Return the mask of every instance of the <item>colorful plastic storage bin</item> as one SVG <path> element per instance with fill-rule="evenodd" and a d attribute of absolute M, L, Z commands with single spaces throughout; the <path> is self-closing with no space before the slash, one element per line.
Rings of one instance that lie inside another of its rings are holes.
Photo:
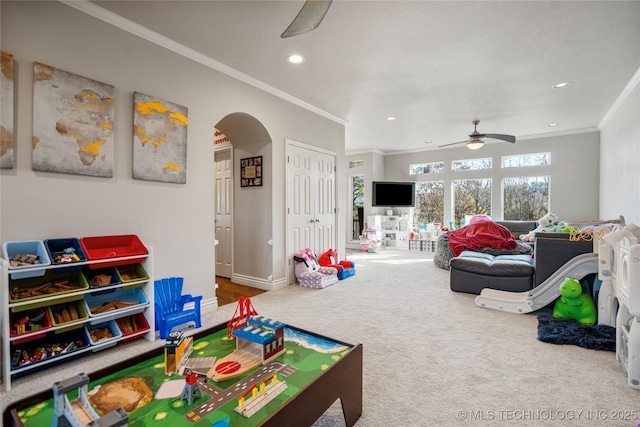
<path fill-rule="evenodd" d="M 34 240 L 32 241 L 6 242 L 2 245 L 4 259 L 5 258 L 8 262 L 16 255 L 25 255 L 30 254 L 37 255 L 38 257 L 39 264 L 13 267 L 10 265 L 8 270 L 17 272 L 11 273 L 11 279 L 17 279 L 28 278 L 42 276 L 45 274 L 45 269 L 42 269 L 30 271 L 19 272 L 20 270 L 31 269 L 34 267 L 40 267 L 50 265 L 51 261 L 48 253 L 43 242 L 39 240 Z"/>
<path fill-rule="evenodd" d="M 52 265 L 71 264 L 87 261 L 87 259 L 81 245 L 79 240 L 76 238 L 63 238 L 59 239 L 48 239 L 44 241 L 45 246 L 48 252 Z M 62 269 L 58 269 L 55 271 L 76 271 L 81 269 L 81 266 L 75 266 Z M 72 253 L 69 253 L 68 249 L 72 249 Z"/>
<path fill-rule="evenodd" d="M 46 331 L 51 328 L 51 321 L 49 315 L 48 310 L 39 308 L 36 309 L 10 313 L 10 337 L 13 338 L 39 331 L 42 332 L 19 339 L 13 341 L 14 344 L 19 344 L 43 338 L 46 335 Z M 24 326 L 24 330 L 19 330 L 20 326 Z"/>
<path fill-rule="evenodd" d="M 79 322 L 75 325 L 64 329 L 69 330 L 75 328 L 79 328 L 83 326 L 81 322 L 89 318 L 86 307 L 82 301 L 82 299 L 68 303 L 58 304 L 48 307 L 49 316 L 51 320 L 51 324 L 56 327 L 74 323 L 75 322 Z"/>
<path fill-rule="evenodd" d="M 96 324 L 85 324 L 85 329 L 91 346 L 96 348 L 91 351 L 99 351 L 116 345 L 118 339 L 122 337 L 122 333 L 114 320 L 111 320 Z M 97 336 L 103 334 L 104 330 L 111 336 L 103 338 Z"/>
<path fill-rule="evenodd" d="M 124 289 L 123 287 L 110 290 L 87 294 L 85 295 L 84 300 L 88 313 L 91 318 L 95 317 L 106 316 L 113 318 L 121 316 L 123 312 L 130 312 L 130 314 L 138 313 L 143 311 L 146 304 L 148 304 L 148 300 L 142 289 L 138 288 Z"/>
<path fill-rule="evenodd" d="M 148 280 L 149 276 L 142 264 L 138 263 L 139 264 L 133 264 L 118 266 L 115 268 L 119 278 L 122 283 L 125 283 L 137 281 Z"/>
<path fill-rule="evenodd" d="M 89 285 L 90 289 L 102 289 L 122 283 L 114 267 L 107 267 L 109 268 L 91 269 L 84 269 L 83 272 Z"/>
<path fill-rule="evenodd" d="M 23 302 L 34 300 L 33 304 L 20 306 L 20 310 L 25 310 L 50 305 L 52 301 L 43 301 L 43 297 L 48 297 L 85 290 L 89 290 L 89 285 L 81 271 L 66 273 L 56 273 L 52 270 L 47 270 L 45 275 L 41 277 L 29 278 L 9 282 L 9 299 L 11 303 Z M 56 299 L 53 303 L 57 304 L 82 299 L 82 294 L 74 294 L 66 298 Z M 48 285 L 46 289 L 42 287 Z M 59 287 L 55 284 L 61 284 Z"/>
<path fill-rule="evenodd" d="M 124 338 L 124 341 L 129 341 L 143 336 L 142 332 L 150 330 L 150 326 L 148 322 L 143 313 L 139 313 L 134 315 L 116 319 L 116 322 Z"/>
<path fill-rule="evenodd" d="M 83 237 L 80 241 L 88 260 L 100 260 L 123 257 L 136 257 L 131 259 L 115 261 L 108 263 L 102 263 L 99 265 L 89 265 L 90 268 L 101 268 L 107 266 L 111 266 L 124 265 L 143 261 L 148 254 L 148 250 L 140 240 L 137 235 L 115 235 L 111 236 L 105 236 Z"/>
<path fill-rule="evenodd" d="M 27 364 L 37 364 L 46 360 L 54 360 L 62 356 L 71 354 L 79 350 L 89 346 L 89 340 L 84 328 L 58 334 L 53 331 L 48 332 L 45 337 L 39 340 L 22 343 L 12 343 L 10 350 L 11 363 L 12 367 L 17 368 L 21 367 Z"/>

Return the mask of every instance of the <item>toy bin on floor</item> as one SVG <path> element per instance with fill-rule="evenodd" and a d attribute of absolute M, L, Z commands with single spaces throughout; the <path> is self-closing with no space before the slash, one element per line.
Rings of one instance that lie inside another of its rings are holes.
<path fill-rule="evenodd" d="M 18 369 L 24 366 L 41 365 L 48 368 L 52 364 L 42 362 L 51 362 L 65 360 L 76 357 L 76 353 L 80 350 L 89 347 L 89 340 L 84 328 L 71 331 L 60 333 L 53 331 L 48 332 L 42 339 L 21 343 L 12 342 L 10 348 L 10 360 L 12 369 Z M 28 372 L 31 373 L 35 370 L 31 368 L 27 371 L 14 373 L 12 376 L 17 377 Z"/>
<path fill-rule="evenodd" d="M 45 246 L 48 252 L 52 265 L 71 264 L 87 261 L 87 259 L 79 241 L 77 238 L 62 238 L 60 239 L 48 239 L 44 241 Z M 81 269 L 83 267 L 78 265 L 58 269 L 54 270 L 57 272 L 68 271 L 76 271 Z"/>
<path fill-rule="evenodd" d="M 123 341 L 129 341 L 143 336 L 145 332 L 149 330 L 150 326 L 145 317 L 143 313 L 139 313 L 134 315 L 116 319 L 116 322 L 121 332 L 123 337 Z"/>
<path fill-rule="evenodd" d="M 103 289 L 112 286 L 117 285 L 121 283 L 120 277 L 117 273 L 115 267 L 108 267 L 106 268 L 95 269 L 85 268 L 83 271 L 88 283 L 91 289 Z"/>
<path fill-rule="evenodd" d="M 67 303 L 52 305 L 47 308 L 51 321 L 52 326 L 60 327 L 58 326 L 70 325 L 67 327 L 59 330 L 63 331 L 81 328 L 83 325 L 81 322 L 89 318 L 86 307 L 81 299 Z"/>
<path fill-rule="evenodd" d="M 91 346 L 91 350 L 94 352 L 100 351 L 114 346 L 117 344 L 117 340 L 122 337 L 122 333 L 114 319 L 109 321 L 93 324 L 85 324 L 84 327 L 89 338 L 89 342 Z"/>
<path fill-rule="evenodd" d="M 20 310 L 24 310 L 48 306 L 51 302 L 44 299 L 44 297 L 57 296 L 67 293 L 70 293 L 89 289 L 88 283 L 81 271 L 66 273 L 56 273 L 52 270 L 47 270 L 46 274 L 41 277 L 35 277 L 11 281 L 9 285 L 9 299 L 10 303 L 24 302 L 33 300 L 33 303 L 20 306 Z M 64 303 L 81 299 L 83 298 L 82 294 L 75 294 L 64 298 L 56 299 L 55 303 Z"/>
<path fill-rule="evenodd" d="M 104 319 L 113 319 L 127 315 L 143 312 L 146 305 L 148 305 L 148 300 L 142 289 L 138 288 L 125 289 L 123 288 L 118 288 L 98 292 L 86 294 L 84 300 L 90 318 L 107 316 Z"/>
<path fill-rule="evenodd" d="M 35 340 L 41 339 L 46 335 L 46 331 L 51 328 L 51 321 L 49 315 L 48 310 L 40 308 L 30 310 L 13 312 L 10 313 L 10 337 L 13 338 L 23 336 L 25 337 L 13 341 L 14 344 L 19 344 Z"/>
<path fill-rule="evenodd" d="M 89 265 L 90 268 L 101 268 L 107 266 L 113 266 L 124 265 L 143 261 L 148 254 L 148 250 L 140 240 L 137 235 L 116 235 L 112 236 L 103 236 L 81 237 L 80 241 L 88 260 L 102 260 L 111 258 L 130 257 L 125 260 L 114 261 L 109 263 L 100 263 L 100 265 Z"/>
<path fill-rule="evenodd" d="M 50 265 L 51 263 L 48 253 L 43 242 L 39 240 L 29 241 L 5 242 L 2 246 L 4 258 L 9 262 L 9 269 L 12 279 L 19 279 L 44 276 L 46 269 L 33 270 L 34 267 L 40 267 Z M 18 265 L 14 266 L 11 265 L 12 258 L 26 255 L 33 255 L 37 257 L 37 264 Z M 21 272 L 21 270 L 28 270 Z M 27 269 L 33 269 L 30 271 Z"/>

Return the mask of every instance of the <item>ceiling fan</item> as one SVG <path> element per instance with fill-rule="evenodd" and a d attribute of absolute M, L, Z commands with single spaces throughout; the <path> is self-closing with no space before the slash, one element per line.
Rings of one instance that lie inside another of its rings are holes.
<path fill-rule="evenodd" d="M 281 38 L 286 38 L 306 33 L 313 30 L 318 27 L 326 14 L 333 0 L 306 0 L 298 14 L 286 30 L 282 33 Z"/>
<path fill-rule="evenodd" d="M 466 143 L 467 148 L 474 150 L 481 148 L 484 144 L 484 138 L 495 139 L 506 141 L 511 143 L 515 143 L 516 139 L 514 135 L 496 134 L 485 134 L 477 132 L 477 126 L 480 121 L 476 119 L 472 123 L 474 126 L 474 130 L 469 136 L 469 140 L 443 145 L 439 147 L 443 147 Z"/>

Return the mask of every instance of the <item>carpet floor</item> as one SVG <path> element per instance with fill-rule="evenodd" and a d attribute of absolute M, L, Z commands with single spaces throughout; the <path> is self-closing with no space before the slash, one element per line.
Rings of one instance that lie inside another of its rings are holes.
<path fill-rule="evenodd" d="M 552 345 L 538 340 L 538 321 L 536 313 L 519 315 L 476 307 L 473 295 L 452 292 L 449 288 L 449 272 L 434 266 L 431 252 L 382 250 L 374 254 L 358 252 L 347 253 L 345 257 L 356 262 L 356 275 L 324 289 L 314 289 L 291 285 L 279 290 L 263 293 L 250 299 L 259 313 L 298 327 L 316 332 L 350 343 L 362 343 L 364 351 L 363 413 L 356 427 L 488 426 L 609 426 L 632 427 L 640 424 L 640 391 L 629 387 L 614 352 L 589 350 L 573 345 Z M 3 405 L 38 390 L 51 387 L 53 381 L 115 361 L 133 351 L 141 351 L 161 344 L 137 340 L 84 358 L 70 366 L 65 365 L 17 380 L 11 393 L 0 393 Z M 202 315 L 205 327 L 228 321 L 236 307 L 232 303 Z M 336 427 L 344 425 L 337 402 L 316 422 L 315 427 Z"/>

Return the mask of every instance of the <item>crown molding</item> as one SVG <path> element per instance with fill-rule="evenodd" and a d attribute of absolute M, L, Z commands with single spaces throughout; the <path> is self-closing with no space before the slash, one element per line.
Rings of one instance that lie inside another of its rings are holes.
<path fill-rule="evenodd" d="M 628 97 L 640 82 L 640 66 L 634 74 L 631 79 L 617 98 L 611 107 L 603 117 L 598 125 L 598 129 L 602 129 Z"/>
<path fill-rule="evenodd" d="M 162 35 L 86 0 L 59 0 L 64 4 L 109 24 L 180 55 L 266 92 L 340 124 L 346 126 L 348 121 L 325 111 L 237 70 Z"/>

